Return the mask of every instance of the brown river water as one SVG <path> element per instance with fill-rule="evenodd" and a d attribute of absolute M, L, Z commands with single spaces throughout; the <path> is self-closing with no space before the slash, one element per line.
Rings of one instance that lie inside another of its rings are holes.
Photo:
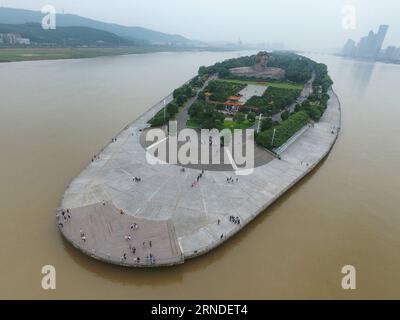
<path fill-rule="evenodd" d="M 29 62 L 0 64 L 0 298 L 70 299 L 95 298 L 125 299 L 268 298 L 345 298 L 400 298 L 400 169 L 400 121 L 400 66 L 347 60 L 327 55 L 310 55 L 314 60 L 326 63 L 335 82 L 335 89 L 342 103 L 342 130 L 337 143 L 328 157 L 317 169 L 231 240 L 210 253 L 175 267 L 150 270 L 127 269 L 102 263 L 85 256 L 73 248 L 61 237 L 55 222 L 55 210 L 68 183 L 112 136 L 148 108 L 195 74 L 200 65 L 208 65 L 226 58 L 237 57 L 239 53 L 161 53 L 77 60 Z M 49 264 L 55 266 L 57 273 L 57 290 L 44 291 L 41 286 L 41 267 Z M 341 288 L 341 267 L 350 264 L 357 269 L 357 290 L 346 291 Z"/>

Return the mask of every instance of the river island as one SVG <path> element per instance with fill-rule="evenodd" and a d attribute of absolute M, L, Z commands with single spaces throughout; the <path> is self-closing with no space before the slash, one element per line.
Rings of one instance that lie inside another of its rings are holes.
<path fill-rule="evenodd" d="M 182 264 L 185 260 L 207 253 L 232 237 L 316 167 L 330 152 L 339 134 L 341 117 L 340 102 L 333 90 L 327 67 L 297 54 L 285 52 L 260 52 L 256 55 L 227 60 L 208 67 L 200 67 L 198 75 L 164 98 L 126 127 L 89 161 L 80 174 L 68 185 L 56 214 L 57 223 L 62 234 L 73 246 L 91 257 L 109 263 L 131 267 L 155 267 Z M 188 129 L 199 133 L 206 129 L 207 135 L 175 142 L 176 146 L 195 145 L 193 154 L 188 163 L 171 157 L 161 159 L 161 152 L 171 150 L 171 142 Z M 253 147 L 252 170 L 243 170 L 232 155 L 238 146 Z M 221 163 L 202 162 L 201 150 L 208 150 L 207 161 L 215 154 L 229 161 Z M 228 134 L 238 130 L 247 132 L 238 143 Z M 165 134 L 165 138 L 151 141 L 147 138 L 154 132 Z M 222 131 L 229 135 L 219 135 Z"/>

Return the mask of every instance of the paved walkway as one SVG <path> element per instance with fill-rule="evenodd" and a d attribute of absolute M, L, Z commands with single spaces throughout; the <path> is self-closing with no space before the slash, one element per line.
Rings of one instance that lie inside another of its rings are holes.
<path fill-rule="evenodd" d="M 190 108 L 197 99 L 198 98 L 198 94 L 208 86 L 209 82 L 214 80 L 218 78 L 216 77 L 218 76 L 212 75 L 204 84 L 201 89 L 199 89 L 195 97 L 191 98 L 185 105 L 185 106 L 182 111 L 178 114 L 176 119 L 177 121 L 177 130 L 178 132 L 186 128 L 187 122 L 189 118 L 189 114 L 188 112 Z"/>
<path fill-rule="evenodd" d="M 248 100 L 255 96 L 261 97 L 265 92 L 268 88 L 268 86 L 262 85 L 247 84 L 246 87 L 239 92 L 239 95 L 241 95 L 241 97 L 239 101 L 244 105 Z"/>
<path fill-rule="evenodd" d="M 102 261 L 123 265 L 147 266 L 145 267 L 168 265 L 183 263 L 183 257 L 176 238 L 173 225 L 167 221 L 156 221 L 137 218 L 124 214 L 111 203 L 105 202 L 67 210 L 61 209 L 58 210 L 58 221 L 60 229 L 66 238 L 67 238 L 78 248 L 87 254 Z"/>
<path fill-rule="evenodd" d="M 148 230 L 162 230 L 156 238 L 170 245 L 157 248 L 156 258 L 160 257 L 153 266 L 163 259 L 171 264 L 180 263 L 185 259 L 206 253 L 232 236 L 264 210 L 314 168 L 328 153 L 336 140 L 340 124 L 340 105 L 336 95 L 330 92 L 331 99 L 328 104 L 327 110 L 319 123 L 305 132 L 281 154 L 281 160 L 275 159 L 262 166 L 256 167 L 252 175 L 235 177 L 231 171 L 207 171 L 196 187 L 190 187 L 201 171 L 189 167 L 184 173 L 176 165 L 151 165 L 146 161 L 145 152 L 140 142 L 141 129 L 145 127 L 148 119 L 164 106 L 161 102 L 122 131 L 115 142 L 108 145 L 101 153 L 98 159 L 91 163 L 74 179 L 65 192 L 61 206 L 64 210 L 70 208 L 72 212 L 71 224 L 83 212 L 81 221 L 69 229 L 68 224 L 61 229 L 67 239 L 84 252 L 103 260 L 118 264 L 136 266 L 133 260 L 120 261 L 120 255 L 126 248 L 124 237 L 133 221 L 141 221 L 137 224 L 148 226 Z M 112 218 L 119 227 L 107 235 L 115 239 L 115 247 L 111 246 L 102 251 L 105 240 L 98 240 L 92 245 L 91 239 L 97 233 L 97 227 L 106 240 L 106 231 L 110 222 L 105 223 L 100 221 Z M 110 209 L 108 213 L 101 211 L 87 211 L 94 206 L 98 209 L 103 200 L 118 209 Z M 80 229 L 89 229 L 87 242 L 83 243 L 79 233 Z M 139 240 L 151 237 L 144 231 Z M 105 252 L 112 252 L 111 258 L 104 259 Z M 230 216 L 236 217 L 240 224 L 231 221 Z M 233 176 L 234 182 L 229 184 L 226 179 Z M 114 212 L 122 209 L 126 214 L 120 215 Z M 134 177 L 140 177 L 142 182 L 134 182 Z M 171 247 L 177 247 L 178 255 Z M 144 251 L 141 256 L 148 254 Z"/>

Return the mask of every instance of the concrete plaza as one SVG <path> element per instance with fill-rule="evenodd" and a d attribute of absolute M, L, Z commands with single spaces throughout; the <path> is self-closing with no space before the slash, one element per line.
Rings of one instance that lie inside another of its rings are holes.
<path fill-rule="evenodd" d="M 69 209 L 71 218 L 60 226 L 61 232 L 75 247 L 92 256 L 107 262 L 129 266 L 163 266 L 181 263 L 186 259 L 206 253 L 231 237 L 264 210 L 313 169 L 330 151 L 337 137 L 340 127 L 340 104 L 334 92 L 330 91 L 330 99 L 327 110 L 320 121 L 306 130 L 282 152 L 281 159 L 272 158 L 263 165 L 256 167 L 251 175 L 236 176 L 233 170 L 215 171 L 206 171 L 195 187 L 191 186 L 200 173 L 200 168 L 187 168 L 183 172 L 180 166 L 168 164 L 150 165 L 146 159 L 146 152 L 140 141 L 140 137 L 150 118 L 164 106 L 163 100 L 127 127 L 116 137 L 116 141 L 107 145 L 93 162 L 89 162 L 87 166 L 71 183 L 66 190 L 58 214 L 64 210 Z M 131 242 L 125 239 L 133 222 L 142 227 L 141 231 L 133 232 Z M 124 254 L 130 252 L 133 241 L 138 249 L 134 255 L 129 253 L 124 260 Z M 140 247 L 151 239 L 154 247 Z M 82 241 L 81 230 L 88 230 L 85 234 L 86 240 Z M 237 217 L 241 224 L 232 222 L 231 216 Z M 226 182 L 229 177 L 233 177 L 233 182 Z M 168 96 L 165 100 L 169 102 L 172 98 Z M 147 257 L 151 254 L 155 261 Z M 141 263 L 136 262 L 139 256 Z M 141 180 L 135 182 L 135 177 Z"/>

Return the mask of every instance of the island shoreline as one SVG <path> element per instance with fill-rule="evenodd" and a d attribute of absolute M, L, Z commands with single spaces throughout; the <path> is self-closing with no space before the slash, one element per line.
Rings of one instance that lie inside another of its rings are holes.
<path fill-rule="evenodd" d="M 337 131 L 335 132 L 334 139 L 319 159 L 315 162 L 302 174 L 292 181 L 288 186 L 283 188 L 269 201 L 259 208 L 257 212 L 250 215 L 248 219 L 244 219 L 239 228 L 235 229 L 230 233 L 224 235 L 223 239 L 218 240 L 206 247 L 202 247 L 192 251 L 184 250 L 181 246 L 182 255 L 182 259 L 169 263 L 164 263 L 160 262 L 154 265 L 149 264 L 134 264 L 122 262 L 119 263 L 113 260 L 102 257 L 84 248 L 71 239 L 64 231 L 62 227 L 60 230 L 66 240 L 83 253 L 92 257 L 99 261 L 116 265 L 127 267 L 137 267 L 141 268 L 156 267 L 167 267 L 181 264 L 188 259 L 192 259 L 206 254 L 224 243 L 235 235 L 257 217 L 264 212 L 274 203 L 296 185 L 300 181 L 311 173 L 323 160 L 327 158 L 334 146 L 338 138 L 341 125 L 341 104 L 339 98 L 332 87 L 329 91 L 330 98 L 327 110 L 326 112 L 337 105 L 339 110 L 339 118 L 337 124 Z M 163 100 L 171 99 L 172 93 L 165 98 L 162 99 L 156 104 L 123 128 L 118 134 L 117 137 L 121 135 L 137 122 L 141 120 L 145 121 L 151 118 L 163 105 Z M 104 151 L 110 144 L 109 144 L 104 147 L 100 153 Z M 65 193 L 61 203 L 64 202 Z M 91 164 L 90 163 L 82 170 L 84 171 L 87 166 Z M 283 158 L 285 153 L 287 151 L 283 152 Z M 177 237 L 178 242 L 181 240 Z"/>

